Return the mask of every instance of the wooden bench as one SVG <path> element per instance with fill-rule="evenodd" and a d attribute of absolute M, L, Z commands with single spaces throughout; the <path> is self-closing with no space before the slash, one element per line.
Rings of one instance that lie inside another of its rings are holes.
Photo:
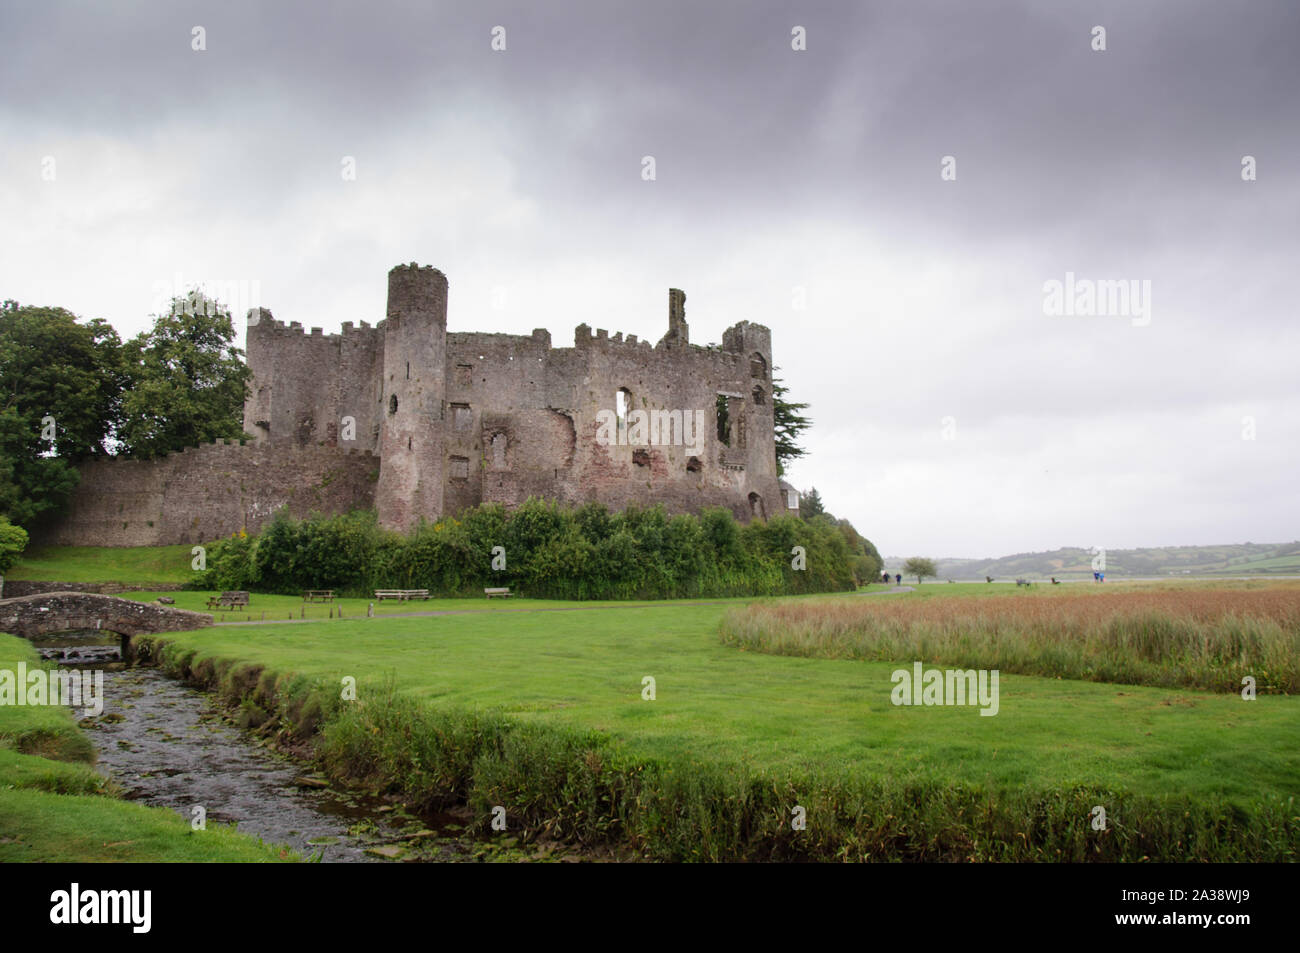
<path fill-rule="evenodd" d="M 511 597 L 511 593 L 509 587 L 505 587 L 501 588 L 485 588 L 484 592 L 487 598 L 504 597 Z"/>
<path fill-rule="evenodd" d="M 247 608 L 249 604 L 249 591 L 223 591 L 220 596 L 210 597 L 207 602 L 208 609 L 217 608 L 226 609 Z"/>
<path fill-rule="evenodd" d="M 406 601 L 417 598 L 425 600 L 429 599 L 429 589 L 415 589 L 405 590 L 393 589 L 391 590 L 375 590 L 375 597 L 377 601 L 382 601 L 385 599 L 396 599 L 400 601 Z"/>
<path fill-rule="evenodd" d="M 304 602 L 332 602 L 334 599 L 334 590 L 307 590 L 302 592 L 302 597 Z"/>

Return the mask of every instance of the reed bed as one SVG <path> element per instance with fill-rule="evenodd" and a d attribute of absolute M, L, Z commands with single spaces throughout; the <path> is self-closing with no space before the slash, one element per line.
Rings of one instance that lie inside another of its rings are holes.
<path fill-rule="evenodd" d="M 1300 588 L 1280 586 L 1255 589 L 1209 589 L 1177 588 L 1054 595 L 1043 599 L 1014 594 L 974 598 L 936 596 L 924 599 L 866 598 L 756 603 L 729 611 L 719 626 L 723 643 L 743 649 L 781 655 L 905 662 L 916 661 L 1025 674 L 1103 682 L 1241 692 L 1246 676 L 1254 678 L 1257 693 L 1292 694 L 1300 690 Z"/>

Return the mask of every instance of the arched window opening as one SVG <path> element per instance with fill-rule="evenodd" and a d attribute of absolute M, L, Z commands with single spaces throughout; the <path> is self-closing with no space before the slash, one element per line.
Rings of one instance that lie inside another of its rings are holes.
<path fill-rule="evenodd" d="M 725 446 L 730 446 L 730 417 L 728 399 L 724 394 L 718 394 L 715 402 L 716 418 L 716 437 Z"/>

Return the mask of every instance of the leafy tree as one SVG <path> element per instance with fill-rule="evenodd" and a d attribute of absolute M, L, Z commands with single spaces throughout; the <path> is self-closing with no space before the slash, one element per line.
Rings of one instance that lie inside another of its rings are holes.
<path fill-rule="evenodd" d="M 123 421 L 118 435 L 124 450 L 139 458 L 152 458 L 221 438 L 242 437 L 243 410 L 250 371 L 241 359 L 242 352 L 233 346 L 235 331 L 230 314 L 220 303 L 194 290 L 186 297 L 174 297 L 169 312 L 154 317 L 153 328 L 123 345 L 124 361 L 131 386 L 123 401 Z"/>
<path fill-rule="evenodd" d="M 817 490 L 814 486 L 806 493 L 800 495 L 799 505 L 800 517 L 804 519 L 810 519 L 815 516 L 826 513 L 821 497 Z"/>
<path fill-rule="evenodd" d="M 28 535 L 24 529 L 11 523 L 6 519 L 0 516 L 0 580 L 7 573 L 18 560 L 28 541 Z"/>
<path fill-rule="evenodd" d="M 254 538 L 241 531 L 224 540 L 219 540 L 208 547 L 207 571 L 195 581 L 195 587 L 217 590 L 250 590 L 258 587 L 260 583 L 253 560 Z"/>
<path fill-rule="evenodd" d="M 787 399 L 788 389 L 774 374 L 781 368 L 773 368 L 772 397 L 775 443 L 778 476 L 784 476 L 786 462 L 806 455 L 806 450 L 798 444 L 803 432 L 812 426 L 813 420 L 798 413 L 809 408 L 810 404 L 792 402 Z"/>
<path fill-rule="evenodd" d="M 285 593 L 312 587 L 302 583 L 309 569 L 299 559 L 301 524 L 291 517 L 286 506 L 278 510 L 268 524 L 264 527 L 251 551 L 251 577 L 257 580 L 263 591 Z"/>
<path fill-rule="evenodd" d="M 105 445 L 120 417 L 120 399 L 123 383 L 119 336 L 101 318 L 83 322 L 63 308 L 21 306 L 11 299 L 0 306 L 0 514 L 18 525 L 29 526 L 41 516 L 62 506 L 80 479 L 75 465 L 87 458 L 108 453 Z"/>
<path fill-rule="evenodd" d="M 883 560 L 872 542 L 861 536 L 848 519 L 839 519 L 835 520 L 848 545 L 853 557 L 854 574 L 859 585 L 871 583 L 878 579 L 883 569 Z"/>
<path fill-rule="evenodd" d="M 921 557 L 911 557 L 906 560 L 901 571 L 908 576 L 917 576 L 918 586 L 925 577 L 937 577 L 937 568 L 935 563 L 932 559 Z"/>
<path fill-rule="evenodd" d="M 859 585 L 865 585 L 877 580 L 883 568 L 883 561 L 874 545 L 867 539 L 859 534 L 848 519 L 834 517 L 825 507 L 819 491 L 814 487 L 800 496 L 800 517 L 807 522 L 823 520 L 830 526 L 838 529 L 846 544 L 853 576 Z"/>

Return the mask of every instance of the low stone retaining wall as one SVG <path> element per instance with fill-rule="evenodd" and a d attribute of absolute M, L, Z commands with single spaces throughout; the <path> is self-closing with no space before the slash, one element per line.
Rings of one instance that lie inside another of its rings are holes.
<path fill-rule="evenodd" d="M 139 584 L 111 582 L 107 583 L 77 583 L 50 581 L 34 581 L 5 579 L 1 595 L 6 599 L 53 592 L 82 592 L 112 595 L 134 591 L 153 591 L 162 592 L 179 591 L 183 589 L 183 584 Z"/>

